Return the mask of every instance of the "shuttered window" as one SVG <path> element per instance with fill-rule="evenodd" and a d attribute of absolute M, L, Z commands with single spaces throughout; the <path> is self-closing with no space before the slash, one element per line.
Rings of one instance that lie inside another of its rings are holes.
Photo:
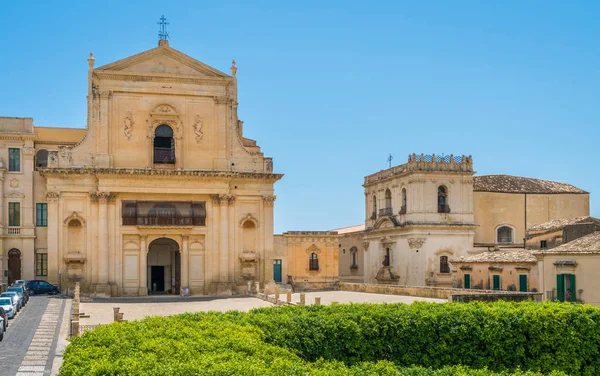
<path fill-rule="evenodd" d="M 469 274 L 464 274 L 464 288 L 466 289 L 470 289 L 471 287 L 471 275 Z"/>

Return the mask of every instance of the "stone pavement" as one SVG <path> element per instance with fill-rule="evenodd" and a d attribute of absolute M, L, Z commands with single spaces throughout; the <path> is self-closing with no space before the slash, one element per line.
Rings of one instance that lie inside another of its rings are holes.
<path fill-rule="evenodd" d="M 65 307 L 69 301 L 58 297 L 40 296 L 32 296 L 29 302 L 14 319 L 9 321 L 9 326 L 4 339 L 0 344 L 0 376 L 35 376 L 50 375 L 54 358 L 51 354 L 58 340 L 57 329 L 61 322 Z"/>
<path fill-rule="evenodd" d="M 173 296 L 154 296 L 139 298 L 135 297 L 127 298 L 97 299 L 90 303 L 81 302 L 80 311 L 91 317 L 80 319 L 80 326 L 89 325 L 107 324 L 113 322 L 113 307 L 119 307 L 124 316 L 124 320 L 135 320 L 150 316 L 165 316 L 189 312 L 214 311 L 227 311 L 231 310 L 248 311 L 254 308 L 273 306 L 272 304 L 256 298 L 247 296 L 233 297 L 196 297 L 184 298 Z M 306 305 L 313 304 L 315 296 L 321 297 L 321 304 L 329 304 L 333 302 L 344 303 L 405 303 L 409 304 L 415 301 L 442 303 L 447 300 L 406 296 L 377 294 L 341 291 L 306 292 Z M 298 303 L 300 299 L 300 293 L 295 293 L 292 298 L 293 303 Z M 280 300 L 285 301 L 286 297 L 284 292 L 280 296 Z"/>
<path fill-rule="evenodd" d="M 97 299 L 92 302 L 81 302 L 80 307 L 80 312 L 90 316 L 89 318 L 80 318 L 80 326 L 87 325 L 107 324 L 113 322 L 114 315 L 112 307 L 120 307 L 120 313 L 124 313 L 123 320 L 137 320 L 149 316 L 166 316 L 190 312 L 213 311 L 227 311 L 232 310 L 247 311 L 254 308 L 273 306 L 271 303 L 252 297 L 196 297 L 184 298 L 173 296 L 151 296 L 153 297 Z"/>

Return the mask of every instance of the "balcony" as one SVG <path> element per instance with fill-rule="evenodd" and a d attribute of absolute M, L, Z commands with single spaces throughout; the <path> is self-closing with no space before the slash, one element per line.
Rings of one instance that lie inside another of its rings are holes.
<path fill-rule="evenodd" d="M 122 225 L 127 226 L 205 226 L 206 213 L 205 202 L 179 201 L 123 201 L 122 216 Z"/>
<path fill-rule="evenodd" d="M 399 212 L 399 214 L 406 214 L 407 210 L 406 206 L 402 206 Z"/>
<path fill-rule="evenodd" d="M 8 227 L 7 230 L 7 235 L 21 235 L 21 227 Z"/>
<path fill-rule="evenodd" d="M 379 217 L 388 216 L 392 216 L 393 214 L 392 208 L 390 206 L 389 208 L 385 208 L 379 209 Z"/>
<path fill-rule="evenodd" d="M 174 149 L 170 148 L 166 148 L 154 147 L 154 163 L 157 164 L 174 164 L 175 162 Z"/>

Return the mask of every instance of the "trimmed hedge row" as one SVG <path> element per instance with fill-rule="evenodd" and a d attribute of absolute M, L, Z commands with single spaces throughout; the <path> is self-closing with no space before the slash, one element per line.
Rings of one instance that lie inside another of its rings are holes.
<path fill-rule="evenodd" d="M 560 303 L 501 303 L 435 304 L 426 303 L 377 305 L 287 306 L 253 310 L 249 313 L 229 312 L 224 314 L 213 312 L 149 318 L 143 320 L 102 326 L 72 340 L 65 353 L 60 375 L 357 375 L 465 375 L 541 375 L 538 371 L 551 375 L 574 374 L 596 375 L 600 369 L 600 309 L 591 306 Z"/>

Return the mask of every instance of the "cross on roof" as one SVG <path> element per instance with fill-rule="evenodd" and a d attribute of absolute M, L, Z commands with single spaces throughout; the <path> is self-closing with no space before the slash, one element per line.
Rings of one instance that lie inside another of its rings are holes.
<path fill-rule="evenodd" d="M 171 23 L 167 22 L 166 23 L 166 18 L 162 15 L 159 22 L 156 24 L 160 25 L 159 33 L 158 34 L 159 40 L 167 40 L 169 37 L 166 26 L 170 24 Z"/>

